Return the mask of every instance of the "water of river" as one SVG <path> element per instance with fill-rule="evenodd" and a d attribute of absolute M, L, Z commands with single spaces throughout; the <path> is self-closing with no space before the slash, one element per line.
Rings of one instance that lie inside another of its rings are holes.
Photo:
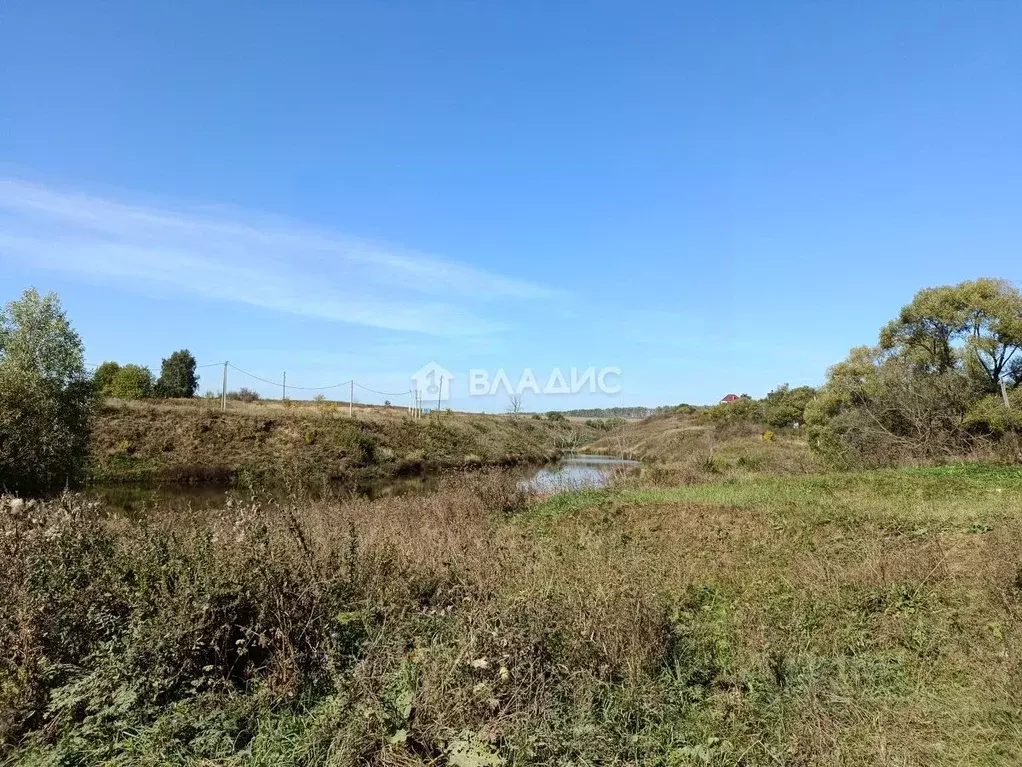
<path fill-rule="evenodd" d="M 557 462 L 538 467 L 523 467 L 516 469 L 522 485 L 540 494 L 545 494 L 605 486 L 616 477 L 637 472 L 640 466 L 639 462 L 601 456 L 592 456 L 579 454 L 566 457 Z M 120 484 L 93 487 L 90 492 L 109 506 L 128 513 L 133 513 L 155 505 L 199 509 L 213 509 L 223 507 L 229 487 L 222 485 L 141 485 Z M 346 489 L 353 494 L 375 497 L 421 493 L 435 489 L 443 482 L 443 476 L 438 474 L 426 474 L 418 476 L 388 479 Z"/>
<path fill-rule="evenodd" d="M 531 470 L 530 475 L 522 479 L 524 485 L 537 492 L 543 494 L 589 488 L 598 488 L 606 485 L 616 477 L 637 472 L 640 466 L 639 462 L 603 456 L 579 454 L 567 457 L 556 463 Z"/>

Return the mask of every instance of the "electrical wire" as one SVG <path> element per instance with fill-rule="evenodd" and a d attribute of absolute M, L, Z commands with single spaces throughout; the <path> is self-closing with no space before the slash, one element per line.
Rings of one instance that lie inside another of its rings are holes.
<path fill-rule="evenodd" d="M 408 390 L 397 392 L 380 391 L 353 381 L 353 378 L 347 381 L 318 387 L 299 386 L 292 384 L 287 385 L 287 390 L 306 391 L 320 391 L 334 389 L 346 386 L 353 385 L 363 390 L 382 396 L 396 397 L 411 394 L 413 390 Z M 268 379 L 254 374 L 228 362 L 218 362 L 199 365 L 195 369 L 204 369 L 226 365 L 233 370 L 263 383 L 277 387 L 283 387 L 285 382 Z M 85 362 L 85 367 L 96 370 L 101 366 Z"/>
<path fill-rule="evenodd" d="M 310 387 L 291 385 L 286 386 L 290 390 L 298 390 L 311 391 L 333 389 L 352 384 L 353 380 L 324 386 Z M 274 381 L 261 377 L 239 368 L 231 363 L 227 363 L 230 368 L 254 379 L 274 386 L 283 387 L 284 381 Z"/>
<path fill-rule="evenodd" d="M 401 396 L 412 393 L 410 389 L 402 392 L 388 392 L 375 390 L 355 382 L 355 386 L 367 391 L 384 396 Z"/>

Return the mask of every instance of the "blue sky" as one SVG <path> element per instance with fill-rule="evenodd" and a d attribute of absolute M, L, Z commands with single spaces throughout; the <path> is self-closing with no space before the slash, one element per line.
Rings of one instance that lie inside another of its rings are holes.
<path fill-rule="evenodd" d="M 59 292 L 95 363 L 109 358 L 157 366 L 174 348 L 189 347 L 204 364 L 226 359 L 262 377 L 313 386 L 351 378 L 383 391 L 404 391 L 413 372 L 431 359 L 455 372 L 454 406 L 502 411 L 507 399 L 465 397 L 469 368 L 505 369 L 513 380 L 528 366 L 542 379 L 553 368 L 618 367 L 619 395 L 526 396 L 526 409 L 713 401 L 730 391 L 761 395 L 780 382 L 814 383 L 854 345 L 874 341 L 878 329 L 920 287 L 988 275 L 1022 281 L 1022 5 L 1011 2 L 702 3 L 649 2 L 67 3 L 7 0 L 0 18 L 0 299 L 13 298 L 29 285 Z M 232 373 L 231 384 L 274 389 Z"/>

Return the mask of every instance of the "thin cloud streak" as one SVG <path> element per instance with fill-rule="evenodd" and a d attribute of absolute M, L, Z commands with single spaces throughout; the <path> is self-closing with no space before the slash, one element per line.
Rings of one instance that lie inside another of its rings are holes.
<path fill-rule="evenodd" d="M 36 267 L 131 282 L 156 283 L 206 298 L 239 302 L 274 310 L 399 331 L 415 331 L 440 335 L 478 335 L 506 329 L 506 324 L 481 314 L 486 301 L 523 302 L 566 297 L 561 291 L 389 246 L 383 246 L 290 223 L 253 218 L 252 214 L 235 210 L 176 211 L 129 204 L 88 195 L 66 192 L 19 180 L 0 178 L 0 258 Z"/>

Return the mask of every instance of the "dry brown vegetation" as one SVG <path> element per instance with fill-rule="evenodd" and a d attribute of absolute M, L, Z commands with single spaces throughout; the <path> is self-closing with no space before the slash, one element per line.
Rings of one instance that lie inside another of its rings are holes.
<path fill-rule="evenodd" d="M 596 431 L 583 424 L 479 414 L 439 413 L 413 420 L 404 408 L 360 407 L 348 418 L 347 407 L 332 403 L 231 402 L 226 413 L 219 410 L 219 402 L 199 400 L 127 401 L 107 400 L 96 416 L 92 440 L 91 476 L 99 481 L 231 479 L 243 474 L 257 479 L 286 477 L 308 482 L 349 478 L 368 473 L 409 473 L 432 467 L 478 465 L 502 465 L 550 460 L 566 446 L 589 439 Z"/>

